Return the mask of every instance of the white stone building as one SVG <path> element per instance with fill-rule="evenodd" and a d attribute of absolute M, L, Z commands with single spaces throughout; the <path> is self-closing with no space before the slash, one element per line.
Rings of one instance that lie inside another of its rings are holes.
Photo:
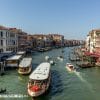
<path fill-rule="evenodd" d="M 96 30 L 94 30 L 90 31 L 88 36 L 87 37 L 86 42 L 86 46 L 87 50 L 91 52 L 91 53 L 96 52 L 100 52 L 100 29 Z"/>
<path fill-rule="evenodd" d="M 9 28 L 1 28 L 0 26 L 0 52 L 12 51 L 16 52 L 18 48 L 18 34 L 15 33 L 10 31 Z"/>

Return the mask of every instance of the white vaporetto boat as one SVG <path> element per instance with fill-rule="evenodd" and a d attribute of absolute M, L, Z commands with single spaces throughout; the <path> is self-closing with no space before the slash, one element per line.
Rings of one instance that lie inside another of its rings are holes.
<path fill-rule="evenodd" d="M 13 67 L 17 68 L 18 67 L 20 62 L 22 59 L 22 55 L 15 55 L 13 56 L 12 56 L 7 59 L 6 60 L 6 67 L 12 67 L 15 68 Z"/>
<path fill-rule="evenodd" d="M 51 68 L 50 63 L 46 62 L 43 63 L 41 63 L 32 73 L 29 77 L 28 88 L 28 94 L 33 97 L 36 97 L 41 95 L 47 91 L 49 87 L 50 83 L 51 74 L 50 73 L 50 66 Z"/>
<path fill-rule="evenodd" d="M 32 58 L 23 58 L 19 65 L 18 73 L 21 74 L 29 74 L 31 72 L 32 68 Z"/>
<path fill-rule="evenodd" d="M 70 63 L 67 63 L 66 66 L 67 70 L 71 72 L 74 71 L 75 71 L 75 67 Z"/>

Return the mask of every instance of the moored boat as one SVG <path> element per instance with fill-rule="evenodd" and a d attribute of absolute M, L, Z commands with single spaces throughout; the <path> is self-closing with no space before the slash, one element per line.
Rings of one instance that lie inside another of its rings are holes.
<path fill-rule="evenodd" d="M 73 66 L 71 63 L 67 63 L 66 66 L 67 70 L 71 72 L 75 70 L 74 64 Z"/>
<path fill-rule="evenodd" d="M 49 87 L 50 83 L 50 77 L 51 79 L 50 70 L 50 66 L 51 68 L 50 63 L 46 62 L 42 63 L 32 72 L 33 73 L 29 76 L 28 89 L 28 94 L 33 97 L 36 97 L 41 95 L 47 91 Z"/>
<path fill-rule="evenodd" d="M 31 72 L 32 68 L 32 58 L 23 58 L 19 65 L 18 73 L 21 74 L 29 74 Z"/>

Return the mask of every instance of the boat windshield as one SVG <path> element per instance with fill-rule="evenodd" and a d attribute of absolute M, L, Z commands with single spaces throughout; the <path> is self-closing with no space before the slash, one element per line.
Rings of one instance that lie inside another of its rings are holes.
<path fill-rule="evenodd" d="M 7 64 L 16 64 L 17 62 L 17 60 L 11 60 L 7 61 Z"/>
<path fill-rule="evenodd" d="M 22 72 L 26 72 L 25 71 L 29 70 L 29 67 L 21 68 L 20 66 L 19 70 Z"/>
<path fill-rule="evenodd" d="M 74 66 L 69 66 L 70 69 L 74 69 Z"/>
<path fill-rule="evenodd" d="M 29 80 L 29 83 L 32 85 L 40 85 L 47 84 L 48 80 L 48 79 L 44 80 Z"/>

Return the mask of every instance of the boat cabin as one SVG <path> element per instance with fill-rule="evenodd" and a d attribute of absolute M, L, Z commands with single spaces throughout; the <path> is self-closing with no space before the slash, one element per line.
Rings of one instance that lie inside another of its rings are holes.
<path fill-rule="evenodd" d="M 28 88 L 28 94 L 33 97 L 36 97 L 44 93 L 45 93 L 45 91 L 49 88 L 51 75 L 50 74 L 50 63 L 44 62 L 45 63 L 41 63 L 33 72 L 29 77 Z"/>
<path fill-rule="evenodd" d="M 31 72 L 32 66 L 32 58 L 23 58 L 19 65 L 19 73 L 23 73 L 24 74 L 25 72 L 29 73 L 27 72 Z"/>
<path fill-rule="evenodd" d="M 22 55 L 22 57 L 24 57 L 26 53 L 25 51 L 20 51 L 15 54 L 17 55 Z"/>
<path fill-rule="evenodd" d="M 9 57 L 11 58 L 6 59 L 6 67 L 18 67 L 19 64 L 22 59 L 22 55 L 15 55 L 13 56 Z"/>
<path fill-rule="evenodd" d="M 33 70 L 33 72 L 29 77 L 30 80 L 29 81 L 30 84 L 35 85 L 42 85 L 47 83 L 49 79 L 50 73 L 50 64 L 48 63 L 43 63 L 39 65 L 35 70 L 34 72 Z"/>

